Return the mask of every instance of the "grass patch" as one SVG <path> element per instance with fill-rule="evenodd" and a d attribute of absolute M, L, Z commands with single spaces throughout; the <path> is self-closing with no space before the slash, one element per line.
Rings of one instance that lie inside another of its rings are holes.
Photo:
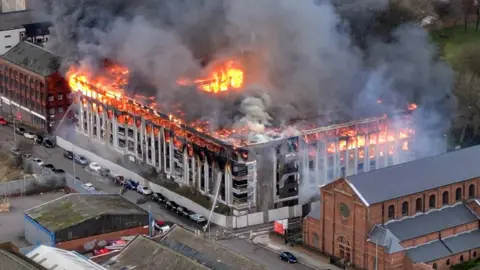
<path fill-rule="evenodd" d="M 445 28 L 437 31 L 433 31 L 431 35 L 432 39 L 441 49 L 443 53 L 444 58 L 451 64 L 455 67 L 455 60 L 460 51 L 465 47 L 476 43 L 480 44 L 480 29 L 478 33 L 475 30 L 475 24 L 470 24 L 465 31 L 464 25 L 457 25 L 459 26 Z"/>

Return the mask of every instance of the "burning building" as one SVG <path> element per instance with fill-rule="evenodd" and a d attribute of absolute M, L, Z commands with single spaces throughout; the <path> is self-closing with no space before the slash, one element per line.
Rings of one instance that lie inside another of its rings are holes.
<path fill-rule="evenodd" d="M 186 121 L 180 111 L 176 114 L 162 110 L 153 97 L 144 97 L 126 94 L 125 88 L 128 83 L 129 69 L 115 65 L 108 65 L 100 76 L 79 67 L 71 67 L 66 76 L 74 93 L 74 100 L 79 105 L 77 126 L 79 130 L 93 139 L 103 142 L 120 153 L 131 155 L 165 173 L 169 179 L 183 185 L 188 185 L 211 197 L 217 197 L 220 202 L 230 206 L 239 214 L 246 210 L 254 212 L 296 205 L 309 199 L 311 195 L 309 190 L 313 190 L 340 177 L 355 174 L 409 161 L 414 158 L 411 148 L 415 135 L 411 113 L 417 106 L 412 103 L 396 114 L 384 114 L 359 120 L 316 127 L 311 124 L 297 125 L 293 124 L 283 128 L 267 128 L 257 133 L 245 127 L 212 129 L 206 121 Z M 227 61 L 212 71 L 205 78 L 192 80 L 184 79 L 177 80 L 180 88 L 193 85 L 197 92 L 210 95 L 241 91 L 247 78 L 244 69 L 233 61 Z"/>

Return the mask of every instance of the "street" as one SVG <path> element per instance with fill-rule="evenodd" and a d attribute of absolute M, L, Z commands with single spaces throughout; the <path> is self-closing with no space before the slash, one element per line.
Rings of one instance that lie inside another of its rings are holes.
<path fill-rule="evenodd" d="M 73 162 L 63 156 L 64 150 L 60 148 L 47 148 L 37 145 L 33 147 L 32 154 L 41 159 L 46 163 L 51 163 L 57 168 L 63 169 L 68 173 L 76 176 L 84 183 L 92 183 L 96 189 L 100 190 L 106 193 L 119 193 L 121 188 L 110 181 L 99 176 L 80 165 Z M 216 242 L 257 262 L 267 266 L 270 269 L 302 269 L 306 270 L 311 268 L 301 264 L 288 264 L 280 260 L 277 253 L 271 251 L 240 238 L 235 238 Z M 179 216 L 160 205 L 148 199 L 147 203 L 139 205 L 139 206 L 152 213 L 157 220 L 171 221 L 191 230 L 201 230 L 201 227 L 188 219 Z M 9 126 L 0 126 L 0 135 L 3 149 L 8 149 L 14 147 L 13 138 L 13 129 Z M 123 196 L 133 202 L 144 196 L 134 191 L 129 190 Z M 32 143 L 33 141 L 17 134 L 16 139 Z M 263 226 L 262 227 L 251 229 L 254 230 L 262 230 Z M 249 230 L 245 230 L 245 235 L 249 234 Z M 270 225 L 264 226 L 268 228 Z"/>

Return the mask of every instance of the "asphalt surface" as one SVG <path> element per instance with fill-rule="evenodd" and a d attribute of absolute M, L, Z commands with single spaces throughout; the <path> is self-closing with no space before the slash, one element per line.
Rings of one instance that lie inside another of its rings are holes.
<path fill-rule="evenodd" d="M 82 183 L 92 183 L 96 189 L 108 193 L 120 193 L 120 187 L 109 180 L 104 178 L 84 167 L 78 164 L 74 164 L 71 160 L 67 159 L 63 156 L 64 150 L 60 148 L 47 148 L 38 145 L 34 145 L 31 152 L 34 156 L 43 160 L 45 164 L 49 163 L 79 178 Z M 310 268 L 301 264 L 289 264 L 280 260 L 278 254 L 240 238 L 233 238 L 233 239 L 217 241 L 218 243 L 259 263 L 265 265 L 270 269 L 302 269 L 306 270 Z M 157 220 L 169 221 L 180 225 L 191 230 L 201 230 L 201 226 L 191 221 L 187 218 L 181 217 L 149 199 L 147 203 L 139 205 L 146 210 L 150 211 Z M 0 126 L 0 142 L 5 150 L 15 146 L 13 136 L 13 128 L 9 126 Z M 144 196 L 134 191 L 129 190 L 124 195 L 128 200 L 135 202 Z M 266 226 L 260 226 L 243 230 L 244 234 L 248 234 L 250 230 L 264 230 Z M 18 134 L 16 136 L 17 141 L 24 141 L 30 143 L 34 142 Z"/>

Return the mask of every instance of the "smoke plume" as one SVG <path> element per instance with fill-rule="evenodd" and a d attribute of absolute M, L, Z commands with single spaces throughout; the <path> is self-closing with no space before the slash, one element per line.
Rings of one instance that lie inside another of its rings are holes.
<path fill-rule="evenodd" d="M 363 117 L 367 115 L 395 111 L 409 103 L 418 103 L 419 109 L 416 113 L 423 129 L 441 131 L 446 129 L 455 110 L 456 101 L 451 94 L 453 74 L 450 68 L 437 59 L 435 48 L 429 42 L 428 34 L 413 23 L 395 27 L 386 39 L 364 31 L 377 13 L 387 8 L 388 0 L 368 0 L 352 1 L 304 0 L 300 1 L 284 0 L 145 0 L 137 1 L 115 0 L 46 0 L 44 14 L 53 24 L 48 47 L 64 58 L 64 69 L 76 61 L 94 67 L 106 57 L 128 67 L 154 90 L 145 90 L 147 95 L 154 95 L 163 110 L 174 110 L 173 106 L 181 103 L 187 119 L 208 119 L 214 129 L 220 126 L 247 126 L 252 132 L 263 132 L 266 126 L 288 126 L 299 119 L 309 119 L 319 125 L 329 122 Z M 187 87 L 177 87 L 176 80 L 181 77 L 194 77 L 199 75 L 213 63 L 233 57 L 241 58 L 245 62 L 247 82 L 244 90 L 225 98 L 216 98 Z"/>

